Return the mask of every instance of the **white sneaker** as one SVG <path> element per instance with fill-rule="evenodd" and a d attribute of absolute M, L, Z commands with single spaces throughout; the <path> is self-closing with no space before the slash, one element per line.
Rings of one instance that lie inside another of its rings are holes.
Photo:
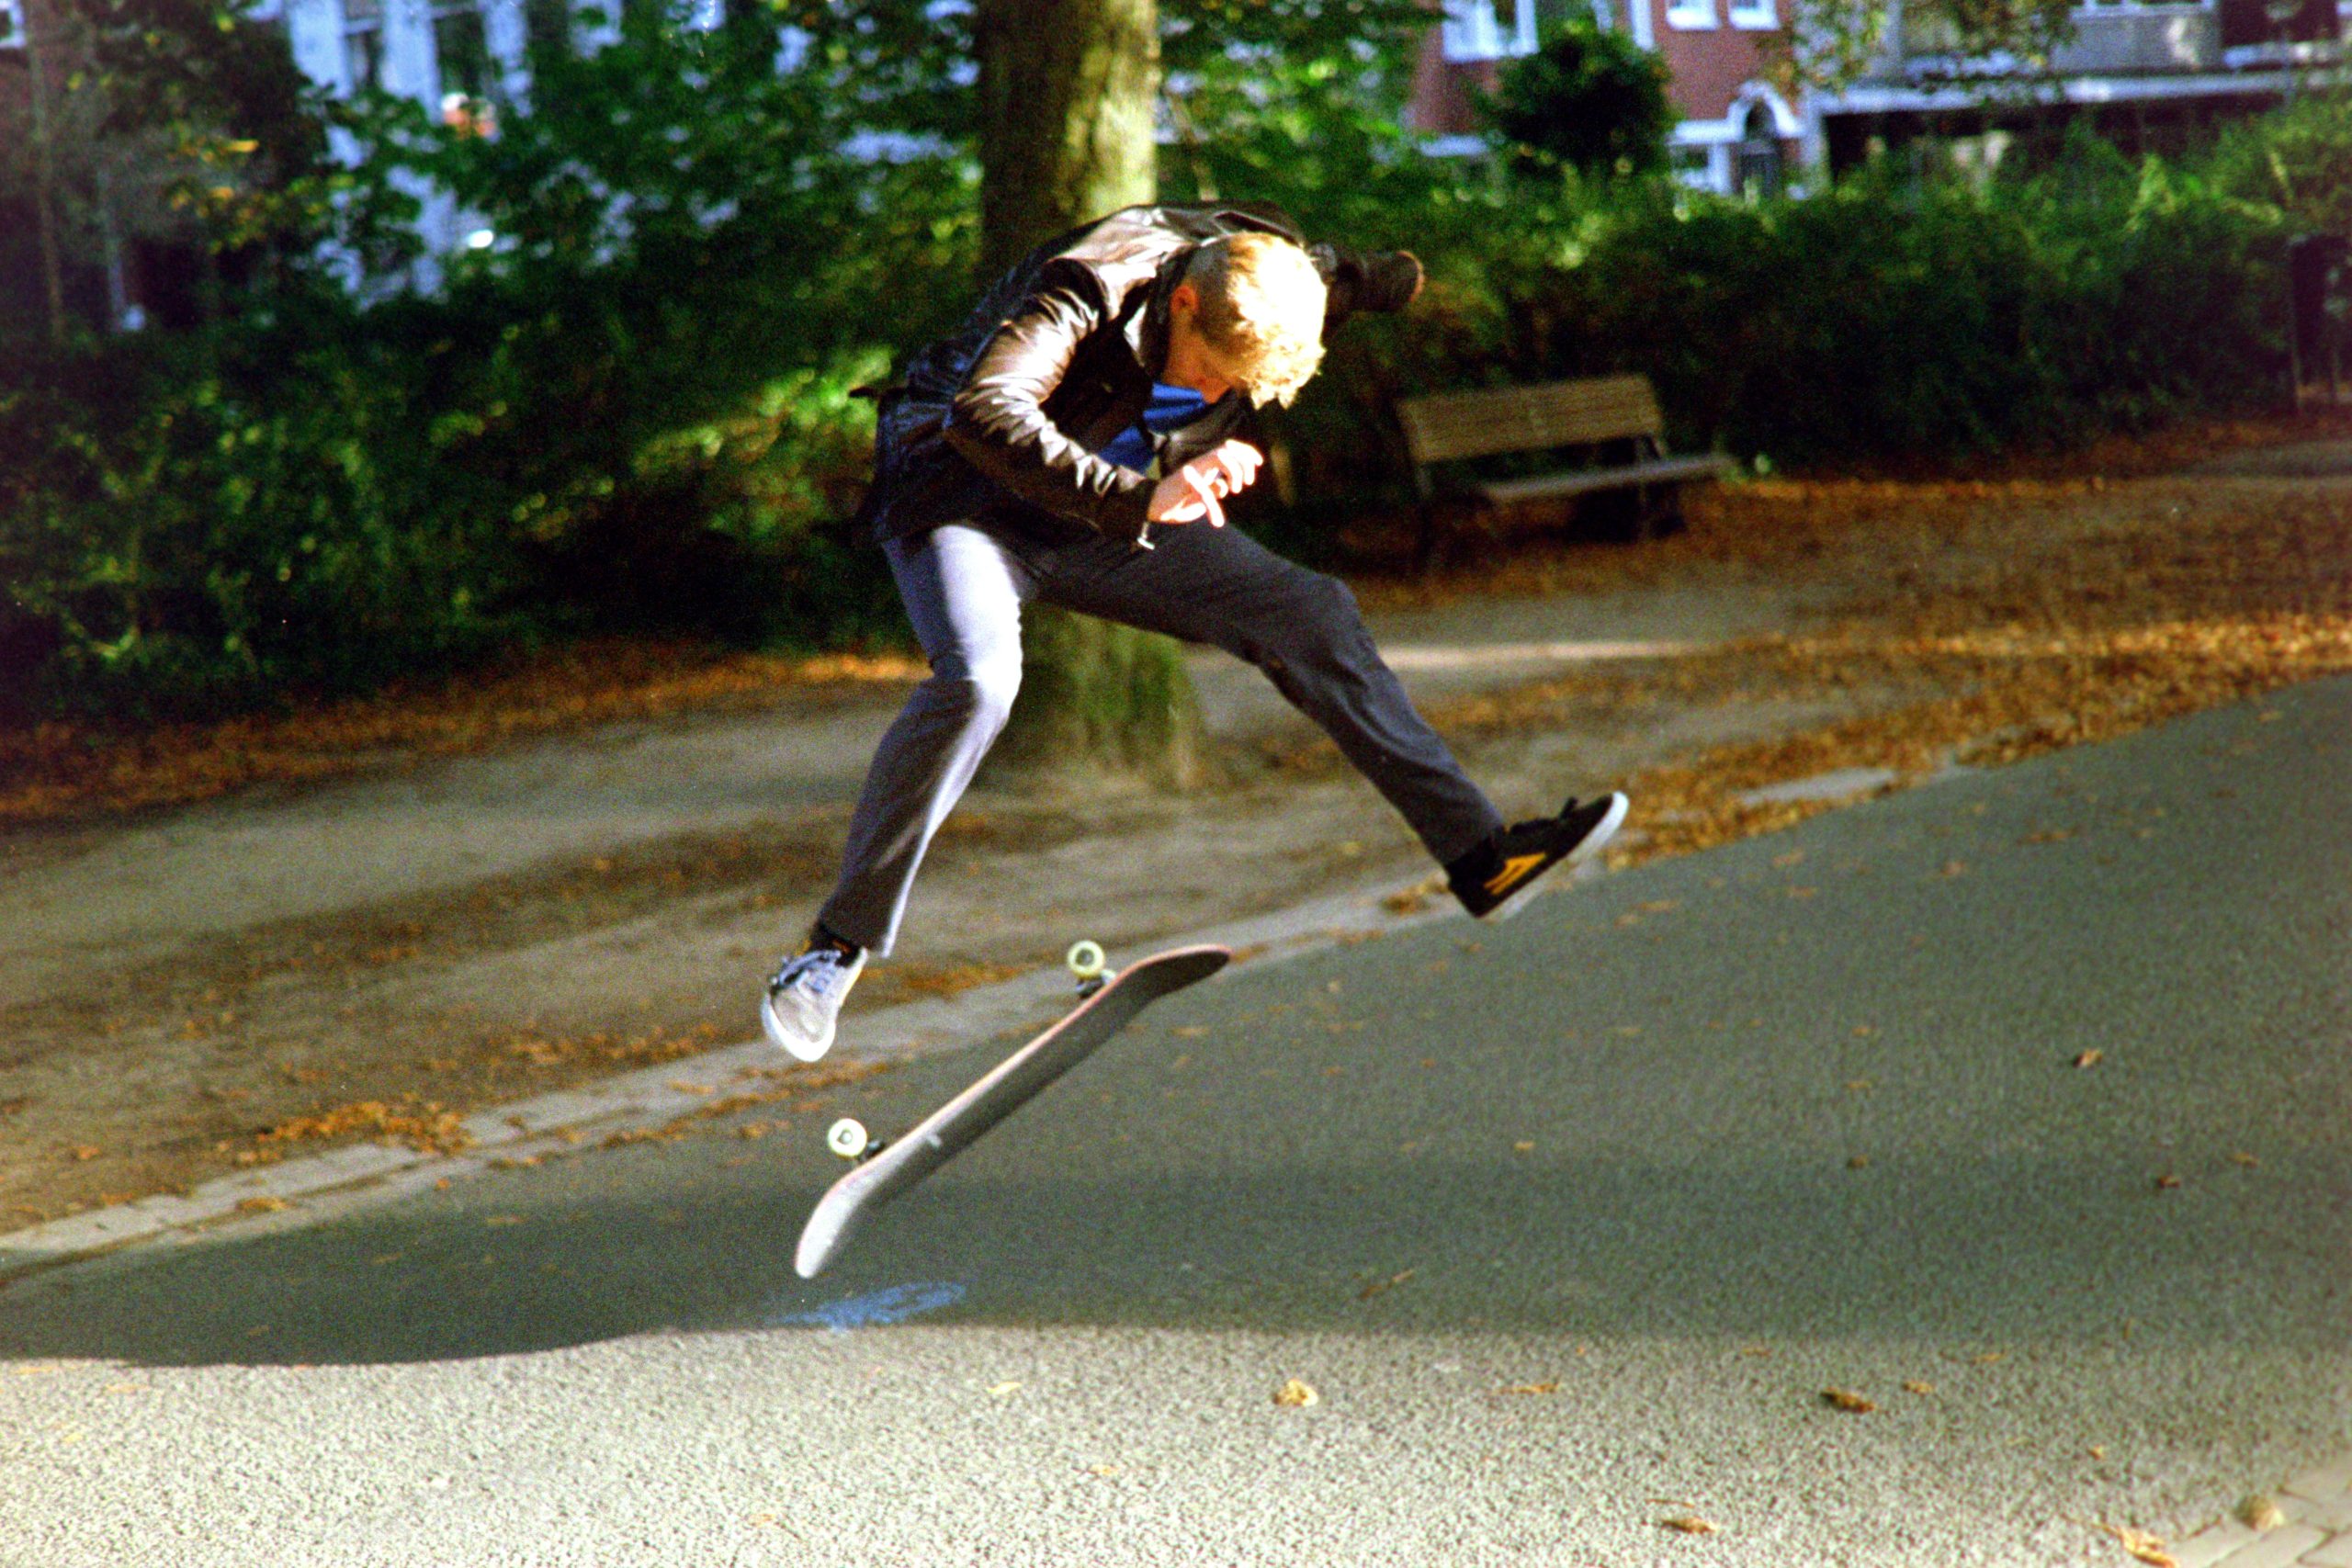
<path fill-rule="evenodd" d="M 816 1062 L 825 1055 L 834 1040 L 836 1021 L 841 1007 L 867 960 L 863 949 L 845 950 L 828 941 L 813 939 L 807 948 L 786 960 L 769 982 L 760 1010 L 763 1031 L 769 1041 L 802 1062 Z"/>

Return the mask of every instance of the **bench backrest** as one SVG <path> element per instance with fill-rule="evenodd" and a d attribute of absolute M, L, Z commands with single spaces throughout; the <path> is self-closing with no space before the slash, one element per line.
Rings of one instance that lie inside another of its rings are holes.
<path fill-rule="evenodd" d="M 1507 452 L 1532 451 L 1636 436 L 1657 437 L 1664 427 L 1656 394 L 1646 376 L 1632 374 L 1526 386 L 1468 390 L 1399 400 L 1396 408 L 1414 463 L 1426 464 Z"/>

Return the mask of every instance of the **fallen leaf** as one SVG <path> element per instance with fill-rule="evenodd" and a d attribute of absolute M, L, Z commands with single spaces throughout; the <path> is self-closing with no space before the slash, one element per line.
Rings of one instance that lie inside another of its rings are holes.
<path fill-rule="evenodd" d="M 2165 1173 L 2157 1177 L 2154 1181 L 2154 1187 L 2159 1190 L 2167 1190 L 2178 1189 L 2183 1185 L 2182 1179 L 2177 1174 Z"/>
<path fill-rule="evenodd" d="M 100 1147 L 94 1145 L 79 1145 L 71 1150 L 72 1158 L 77 1162 L 86 1162 L 99 1157 L 103 1152 Z"/>
<path fill-rule="evenodd" d="M 1930 1382 L 1920 1380 L 1911 1380 L 1904 1382 L 1902 1386 L 1905 1392 L 1921 1396 L 1931 1396 L 1938 1393 L 1937 1385 Z"/>
<path fill-rule="evenodd" d="M 269 1213 L 284 1211 L 292 1207 L 286 1199 L 268 1195 L 262 1195 L 243 1200 L 237 1205 L 238 1211 L 249 1213 Z"/>
<path fill-rule="evenodd" d="M 1860 1394 L 1832 1387 L 1822 1391 L 1821 1399 L 1841 1412 L 1856 1414 L 1875 1413 L 1879 1408 L 1873 1402 Z"/>
<path fill-rule="evenodd" d="M 1409 1268 L 1383 1280 L 1375 1280 L 1366 1284 L 1359 1292 L 1358 1300 L 1367 1300 L 1409 1280 L 1418 1273 L 1418 1268 Z"/>
<path fill-rule="evenodd" d="M 1319 1394 L 1312 1386 L 1298 1379 L 1285 1380 L 1273 1394 L 1273 1403 L 1278 1406 L 1288 1408 L 1301 1408 L 1313 1405 L 1319 1402 Z"/>
<path fill-rule="evenodd" d="M 989 1392 L 991 1396 L 1001 1398 L 1009 1396 L 1023 1385 L 1019 1380 L 1001 1382 L 991 1387 Z"/>
<path fill-rule="evenodd" d="M 2085 1069 L 2096 1066 L 2103 1060 L 2103 1052 L 2096 1047 L 2083 1051 L 2075 1058 L 2073 1064 L 2076 1068 Z"/>
<path fill-rule="evenodd" d="M 2256 1494 L 2245 1498 L 2236 1511 L 2236 1517 L 2249 1529 L 2258 1532 L 2267 1532 L 2279 1528 L 2286 1522 L 2284 1513 L 2275 1500 L 2265 1495 Z"/>
<path fill-rule="evenodd" d="M 1088 1467 L 1088 1473 L 1100 1478 L 1108 1478 L 1114 1477 L 1120 1473 L 1119 1467 L 1107 1464 L 1097 1464 Z"/>
<path fill-rule="evenodd" d="M 1718 1533 L 1718 1527 L 1711 1521 L 1694 1515 L 1670 1517 L 1661 1521 L 1661 1527 L 1682 1533 L 1701 1535 Z"/>
<path fill-rule="evenodd" d="M 2148 1532 L 2131 1528 L 2102 1524 L 2098 1527 L 2112 1537 L 2129 1555 L 2153 1568 L 2179 1568 L 2177 1561 L 2166 1551 L 2164 1540 Z"/>
<path fill-rule="evenodd" d="M 1557 1381 L 1510 1385 L 1497 1389 L 1495 1393 L 1499 1395 L 1544 1395 L 1557 1393 L 1561 1385 Z"/>

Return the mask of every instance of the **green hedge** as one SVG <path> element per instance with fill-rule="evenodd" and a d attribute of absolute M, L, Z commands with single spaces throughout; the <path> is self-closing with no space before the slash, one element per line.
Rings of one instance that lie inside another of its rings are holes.
<path fill-rule="evenodd" d="M 1445 194 L 1418 226 L 1435 281 L 1426 310 L 1363 333 L 1339 350 L 1297 412 L 1298 440 L 1314 453 L 1389 456 L 1374 468 L 1394 497 L 1406 478 L 1380 431 L 1390 399 L 1415 390 L 1638 370 L 1657 382 L 1681 444 L 1781 465 L 1929 465 L 2018 448 L 2059 446 L 2100 432 L 2275 398 L 2283 388 L 2283 244 L 2293 220 L 2202 172 L 2130 163 L 2098 143 L 2075 141 L 2060 164 L 2034 177 L 1984 186 L 1862 175 L 1810 196 L 1747 204 L 1694 195 L 1663 184 Z"/>

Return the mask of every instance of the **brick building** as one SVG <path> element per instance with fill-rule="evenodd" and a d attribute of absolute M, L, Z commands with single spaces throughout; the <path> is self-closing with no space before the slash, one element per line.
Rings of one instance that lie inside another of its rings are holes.
<path fill-rule="evenodd" d="M 1657 54 L 1669 71 L 1668 97 L 1678 118 L 1669 141 L 1677 175 L 1692 184 L 1723 192 L 1779 190 L 1800 162 L 1807 130 L 1800 109 L 1765 81 L 1760 41 L 1782 26 L 1774 0 L 1446 0 L 1443 19 L 1431 28 L 1418 62 L 1409 115 L 1416 128 L 1438 135 L 1441 148 L 1469 149 L 1479 125 L 1475 96 L 1494 86 L 1500 61 L 1532 51 L 1543 26 L 1573 11 L 1599 17 L 1604 26 L 1624 29 L 1644 48 Z"/>
<path fill-rule="evenodd" d="M 1782 28 L 1781 0 L 1442 0 L 1419 62 L 1410 113 L 1415 125 L 1465 151 L 1478 127 L 1474 94 L 1493 84 L 1499 61 L 1532 51 L 1543 24 L 1576 9 L 1627 31 L 1670 69 L 1669 98 L 1679 118 L 1671 138 L 1677 174 L 1690 183 L 1725 193 L 1775 190 L 1804 167 L 1843 168 L 1928 135 L 1956 145 L 1961 156 L 1991 164 L 2018 136 L 2085 118 L 2126 148 L 2165 151 L 2190 142 L 2214 121 L 2271 108 L 2307 78 L 2344 62 L 2352 0 L 2087 0 L 2074 12 L 2075 36 L 2053 58 L 2050 77 L 2023 93 L 2013 61 L 1961 58 L 1947 26 L 1892 0 L 1883 46 L 1856 81 L 1837 94 L 1811 93 L 1792 103 L 1765 81 L 1759 43 Z"/>

